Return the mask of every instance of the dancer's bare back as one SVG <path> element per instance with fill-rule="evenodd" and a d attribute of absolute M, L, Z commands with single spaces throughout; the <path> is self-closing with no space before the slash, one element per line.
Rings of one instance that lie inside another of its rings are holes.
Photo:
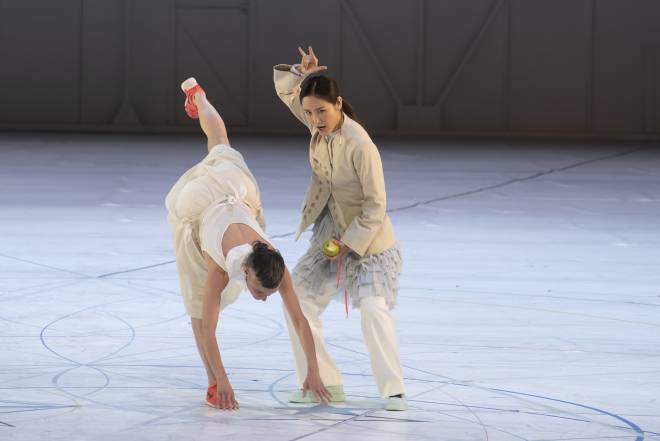
<path fill-rule="evenodd" d="M 245 244 L 251 244 L 256 241 L 260 241 L 272 246 L 269 242 L 259 235 L 256 231 L 246 224 L 238 223 L 232 223 L 226 229 L 221 243 L 223 255 L 227 256 L 229 251 L 233 248 Z"/>

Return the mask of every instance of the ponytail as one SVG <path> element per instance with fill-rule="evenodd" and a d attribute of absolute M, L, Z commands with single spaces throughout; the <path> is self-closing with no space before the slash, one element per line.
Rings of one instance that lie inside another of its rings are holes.
<path fill-rule="evenodd" d="M 350 118 L 355 121 L 359 124 L 364 127 L 364 125 L 360 119 L 357 116 L 354 110 L 352 105 L 347 100 L 343 99 L 342 100 L 342 111 Z"/>

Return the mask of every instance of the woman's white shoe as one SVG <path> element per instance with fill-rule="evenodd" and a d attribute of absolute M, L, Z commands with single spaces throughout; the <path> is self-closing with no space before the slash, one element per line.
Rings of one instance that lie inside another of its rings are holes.
<path fill-rule="evenodd" d="M 407 401 L 405 396 L 397 397 L 399 396 L 392 396 L 385 399 L 385 410 L 392 411 L 404 411 L 408 409 Z"/>

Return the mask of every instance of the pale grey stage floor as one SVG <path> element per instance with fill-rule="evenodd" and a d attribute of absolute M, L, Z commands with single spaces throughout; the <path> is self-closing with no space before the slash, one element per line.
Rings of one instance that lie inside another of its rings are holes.
<path fill-rule="evenodd" d="M 358 310 L 345 319 L 342 303 L 333 302 L 324 315 L 327 339 L 346 380 L 347 404 L 328 406 L 290 405 L 285 399 L 295 385 L 291 352 L 278 297 L 261 304 L 246 294 L 222 315 L 218 333 L 226 365 L 242 409 L 228 414 L 204 406 L 205 378 L 182 305 L 162 198 L 176 178 L 205 153 L 201 137 L 0 133 L 0 439 L 15 440 L 399 440 L 660 440 L 660 149 L 642 143 L 473 142 L 391 139 L 380 141 L 388 187 L 389 210 L 404 252 L 405 264 L 396 316 L 410 410 L 399 414 L 383 411 L 360 332 Z M 306 138 L 235 137 L 232 144 L 242 152 L 261 185 L 269 233 L 292 266 L 305 249 L 309 232 L 297 243 L 292 237 L 309 174 Z"/>

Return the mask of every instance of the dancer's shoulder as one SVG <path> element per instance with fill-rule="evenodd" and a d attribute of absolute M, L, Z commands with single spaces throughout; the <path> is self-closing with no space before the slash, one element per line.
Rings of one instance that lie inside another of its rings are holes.
<path fill-rule="evenodd" d="M 374 144 L 370 136 L 363 126 L 357 122 L 353 120 L 346 115 L 342 126 L 341 133 L 345 140 L 349 142 L 354 143 L 358 145 L 369 144 Z"/>

